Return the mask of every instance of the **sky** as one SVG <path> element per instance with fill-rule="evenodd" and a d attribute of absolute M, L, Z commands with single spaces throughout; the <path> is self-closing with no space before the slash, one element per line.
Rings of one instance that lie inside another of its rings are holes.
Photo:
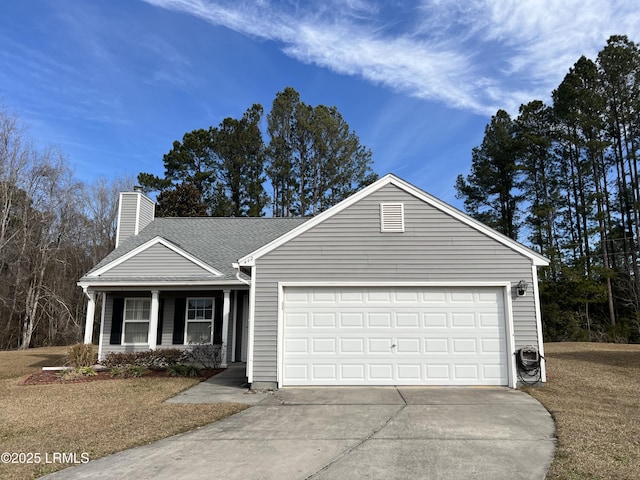
<path fill-rule="evenodd" d="M 264 0 L 23 0 L 4 2 L 0 16 L 0 108 L 20 117 L 37 146 L 60 146 L 77 178 L 90 184 L 95 178 L 146 172 L 163 175 L 162 157 L 186 132 L 217 125 L 226 117 L 239 118 L 253 103 L 261 103 L 267 113 L 276 94 L 288 86 L 296 88 L 305 104 L 335 106 L 363 144 L 373 151 L 374 170 L 379 174 L 393 173 L 460 209 L 462 201 L 455 197 L 455 178 L 470 171 L 472 148 L 481 143 L 486 125 L 499 108 L 517 117 L 519 105 L 537 99 L 549 102 L 552 91 L 582 54 L 594 60 L 610 35 L 621 34 L 640 42 L 640 2 L 628 0 L 371 0 L 274 1 Z"/>

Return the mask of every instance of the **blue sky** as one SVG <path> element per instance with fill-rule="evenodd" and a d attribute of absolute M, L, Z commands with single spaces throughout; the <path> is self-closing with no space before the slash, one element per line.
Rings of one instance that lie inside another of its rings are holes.
<path fill-rule="evenodd" d="M 162 156 L 188 131 L 218 125 L 224 117 L 238 118 L 254 103 L 261 103 L 267 112 L 277 92 L 292 85 L 306 104 L 336 106 L 364 144 L 373 150 L 374 168 L 379 174 L 392 172 L 448 202 L 460 207 L 453 186 L 458 173 L 468 173 L 472 148 L 481 142 L 485 125 L 500 107 L 517 116 L 518 105 L 536 99 L 546 100 L 581 54 L 594 59 L 611 34 L 625 34 L 636 42 L 640 20 L 640 3 L 624 0 L 477 0 L 371 1 L 363 0 L 283 1 L 255 0 L 25 0 L 4 2 L 0 19 L 0 105 L 19 116 L 29 127 L 31 136 L 40 145 L 60 145 L 79 179 L 89 182 L 96 177 L 145 172 L 163 174 Z"/>

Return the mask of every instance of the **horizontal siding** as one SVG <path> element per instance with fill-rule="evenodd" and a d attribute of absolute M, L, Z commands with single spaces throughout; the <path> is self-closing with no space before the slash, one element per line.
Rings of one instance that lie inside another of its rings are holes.
<path fill-rule="evenodd" d="M 140 197 L 140 206 L 138 226 L 138 232 L 145 228 L 154 218 L 155 208 L 155 203 L 150 199 L 144 195 L 138 194 Z"/>
<path fill-rule="evenodd" d="M 277 283 L 284 281 L 333 282 L 465 282 L 510 282 L 514 284 L 524 279 L 530 285 L 527 297 L 517 297 L 512 293 L 516 347 L 527 344 L 537 345 L 536 320 L 533 300 L 531 260 L 469 226 L 464 224 L 392 185 L 388 185 L 259 259 L 256 264 L 256 304 L 254 334 L 254 382 L 275 382 L 277 365 Z M 405 233 L 380 233 L 380 206 L 382 202 L 403 202 L 405 211 Z"/>
<path fill-rule="evenodd" d="M 143 194 L 136 192 L 122 192 L 120 196 L 120 210 L 118 222 L 118 236 L 119 244 L 131 236 L 136 235 L 154 219 L 155 209 L 155 203 Z"/>
<path fill-rule="evenodd" d="M 151 277 L 174 276 L 193 276 L 212 277 L 211 273 L 175 252 L 162 244 L 157 243 L 104 273 L 101 278 L 120 277 Z"/>
<path fill-rule="evenodd" d="M 136 234 L 136 223 L 137 201 L 137 194 L 132 192 L 123 192 L 120 196 L 120 207 L 118 223 L 118 239 L 120 244 L 129 237 Z"/>
<path fill-rule="evenodd" d="M 174 317 L 175 315 L 175 297 L 162 297 L 165 298 L 164 303 L 163 321 L 162 338 L 162 348 L 169 348 L 174 347 L 173 342 Z"/>

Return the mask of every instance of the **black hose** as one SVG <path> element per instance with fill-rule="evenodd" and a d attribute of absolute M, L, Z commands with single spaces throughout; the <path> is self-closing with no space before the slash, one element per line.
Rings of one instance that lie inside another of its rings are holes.
<path fill-rule="evenodd" d="M 533 360 L 523 361 L 519 351 L 515 353 L 518 376 L 521 382 L 529 386 L 535 385 L 541 382 L 541 363 L 545 358 L 539 354 L 537 360 Z M 529 378 L 528 380 L 523 377 L 525 373 Z M 534 380 L 531 380 L 532 376 Z"/>

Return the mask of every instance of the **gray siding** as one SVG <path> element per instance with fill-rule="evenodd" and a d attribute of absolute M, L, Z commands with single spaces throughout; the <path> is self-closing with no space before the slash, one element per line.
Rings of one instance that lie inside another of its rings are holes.
<path fill-rule="evenodd" d="M 532 281 L 531 260 L 392 185 L 388 185 L 257 260 L 255 269 L 256 299 L 254 334 L 254 382 L 275 382 L 277 365 L 277 282 L 288 281 L 329 282 L 447 282 L 510 282 L 514 284 L 523 279 L 530 285 L 527 297 L 517 297 L 512 293 L 516 349 L 525 344 L 537 345 L 537 336 Z M 403 202 L 405 211 L 405 233 L 380 233 L 380 202 Z"/>
<path fill-rule="evenodd" d="M 145 227 L 154 219 L 155 209 L 155 203 L 143 194 L 138 192 L 122 192 L 120 195 L 120 209 L 118 223 L 118 228 L 117 241 L 118 245 L 128 238 L 139 233 Z"/>
<path fill-rule="evenodd" d="M 138 193 L 130 192 L 122 192 L 120 195 L 120 205 L 118 222 L 117 243 L 118 245 L 131 236 L 136 234 L 137 208 L 137 201 Z"/>
<path fill-rule="evenodd" d="M 104 273 L 101 277 L 105 278 L 114 277 L 146 277 L 179 276 L 192 277 L 194 276 L 211 277 L 212 274 L 164 245 L 158 243 L 141 252 L 117 266 Z"/>
<path fill-rule="evenodd" d="M 140 196 L 140 207 L 138 225 L 138 232 L 144 229 L 148 224 L 154 220 L 155 208 L 155 203 L 150 199 L 144 195 L 138 193 Z"/>

